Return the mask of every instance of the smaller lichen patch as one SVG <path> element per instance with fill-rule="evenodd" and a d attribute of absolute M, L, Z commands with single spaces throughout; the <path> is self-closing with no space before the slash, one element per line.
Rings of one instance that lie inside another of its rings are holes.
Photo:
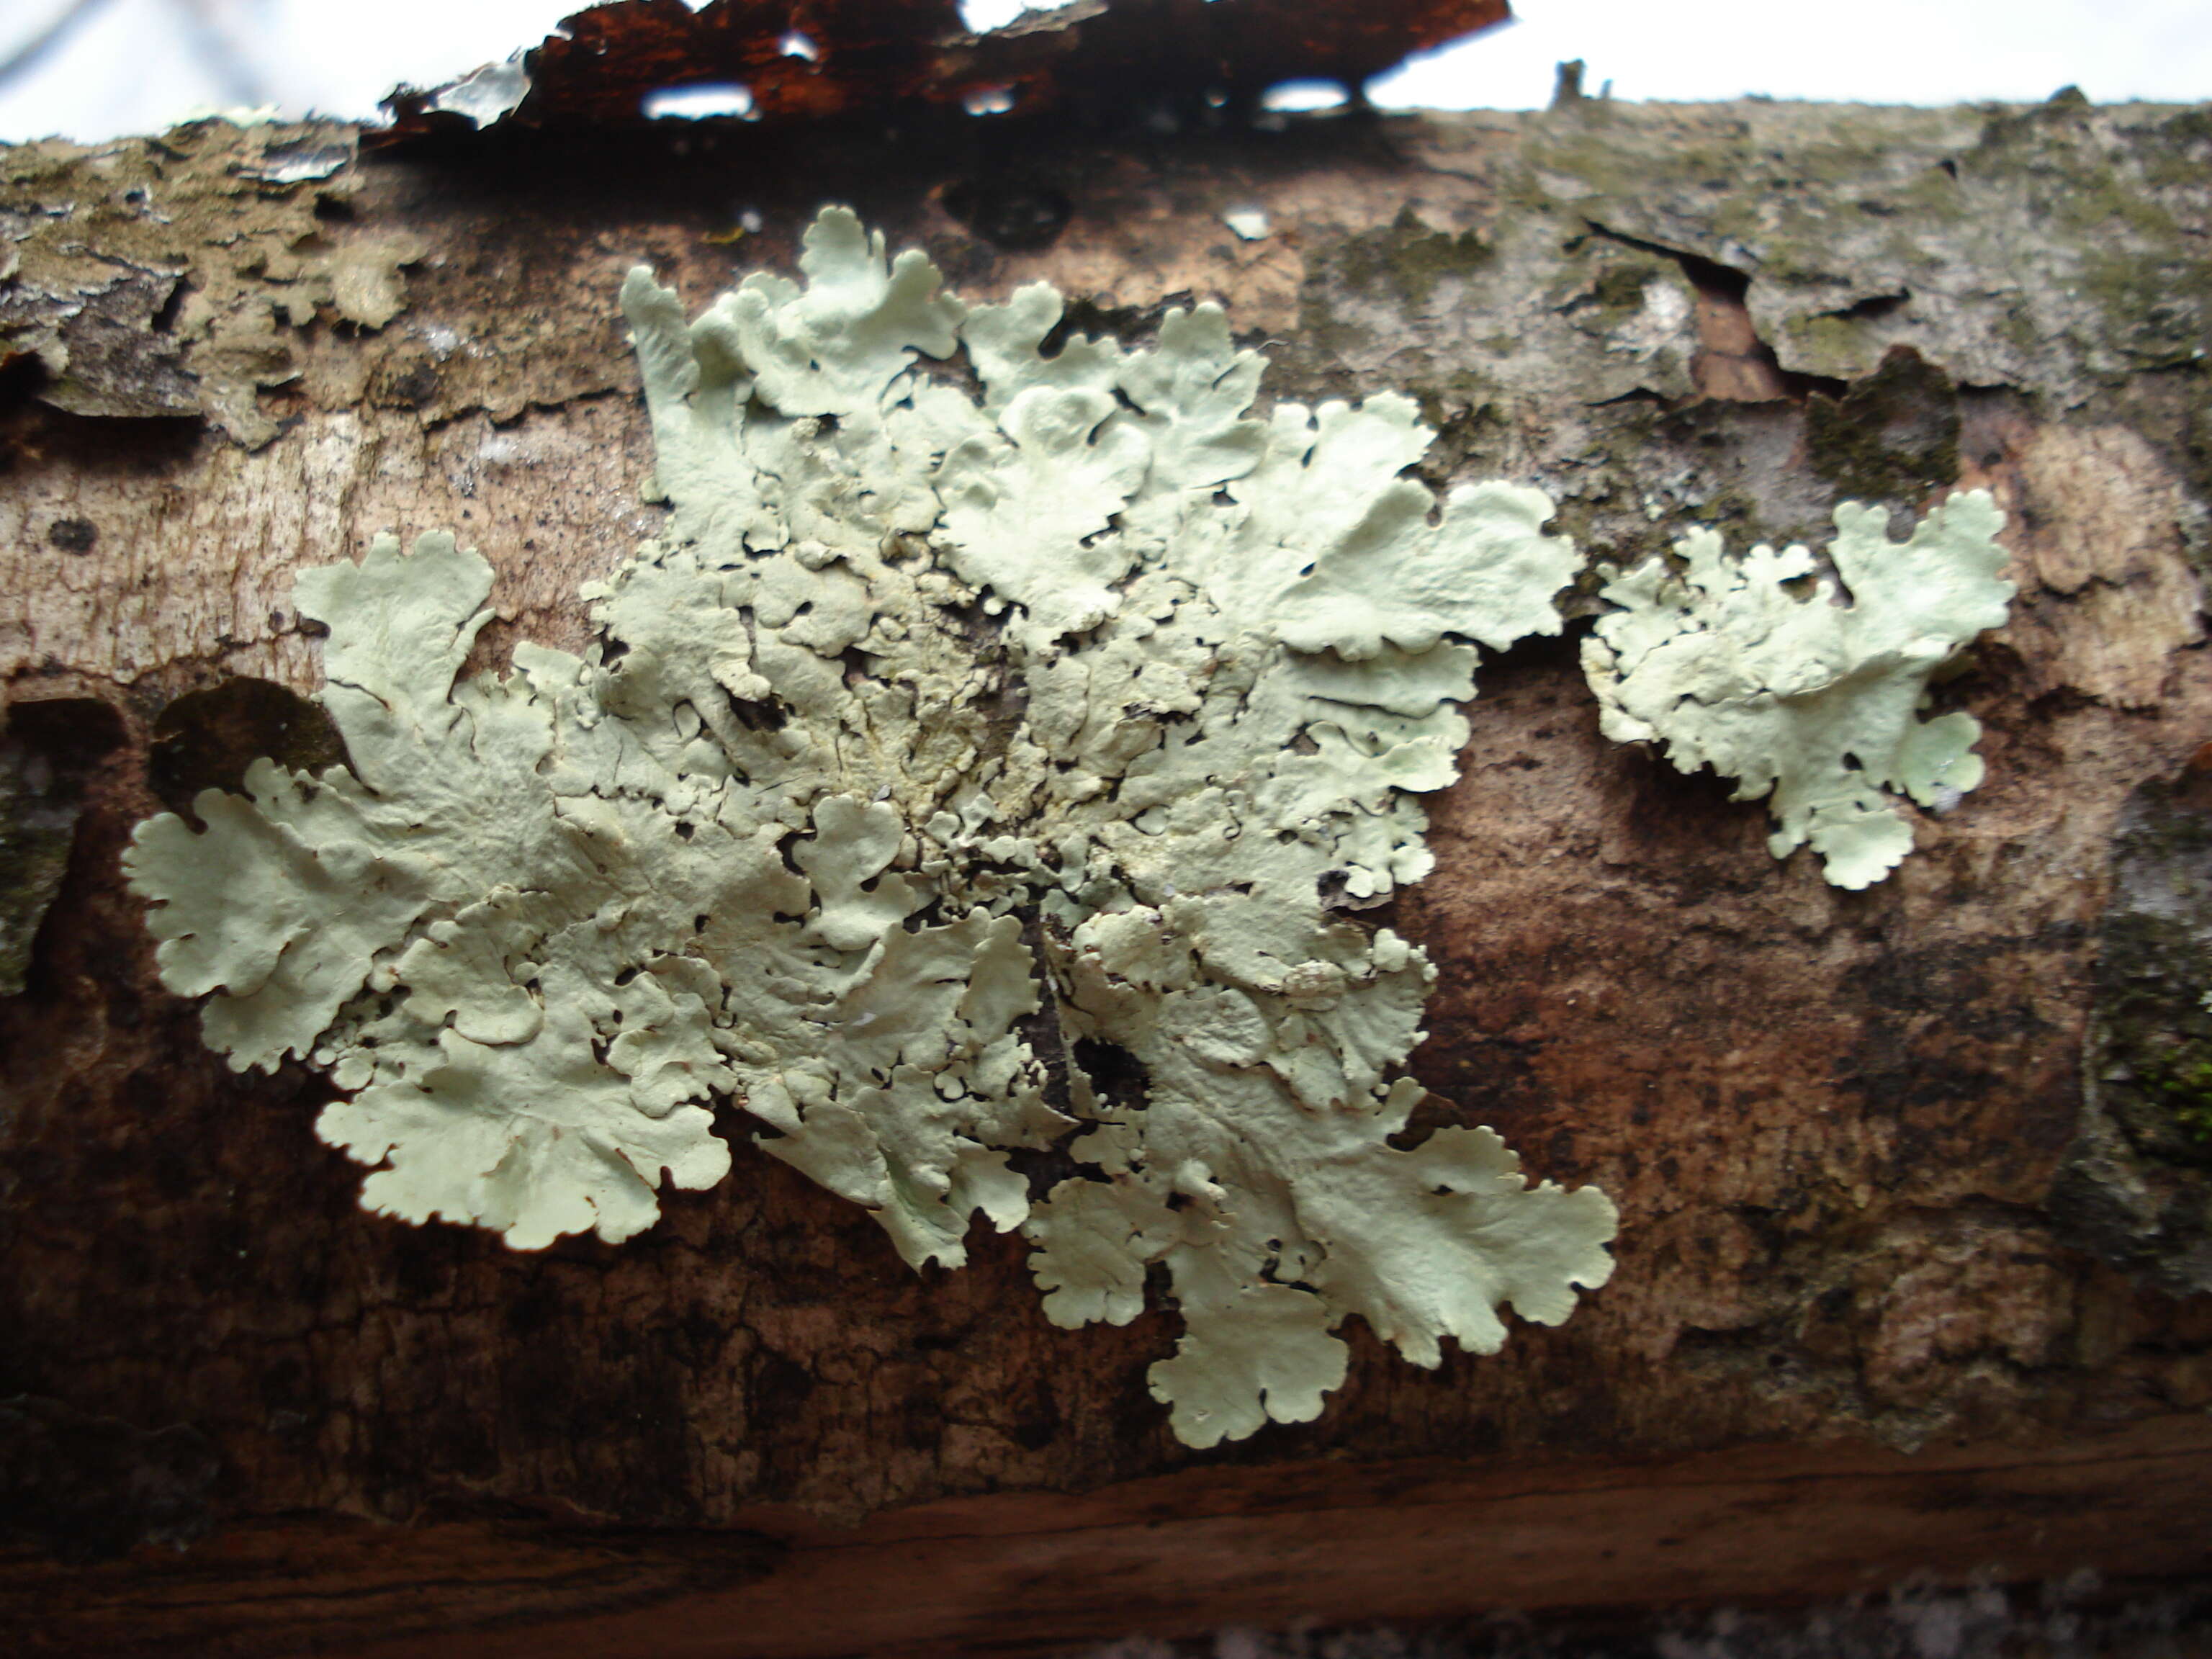
<path fill-rule="evenodd" d="M 1680 771 L 1707 766 L 1737 781 L 1736 800 L 1768 798 L 1777 826 L 1768 845 L 1778 859 L 1809 842 L 1832 884 L 1857 890 L 1883 878 L 1912 848 L 1912 830 L 1887 797 L 1890 791 L 1941 811 L 1981 781 L 1984 763 L 1972 751 L 1980 726 L 1963 711 L 1922 719 L 1930 676 L 1979 633 L 2002 625 L 2014 586 L 1999 574 L 2008 556 L 1995 539 L 2003 519 L 1985 491 L 1954 495 L 1919 524 L 1905 544 L 1889 540 L 1881 511 L 1848 502 L 1836 508 L 1837 537 L 1827 550 L 1843 591 L 1803 546 L 1729 554 L 1715 531 L 1694 530 L 1677 547 L 1681 570 L 1656 556 L 1607 582 L 1601 596 L 1620 608 L 1601 617 L 1583 647 L 1584 671 L 1601 704 L 1601 729 L 1617 742 L 1657 741 Z"/>

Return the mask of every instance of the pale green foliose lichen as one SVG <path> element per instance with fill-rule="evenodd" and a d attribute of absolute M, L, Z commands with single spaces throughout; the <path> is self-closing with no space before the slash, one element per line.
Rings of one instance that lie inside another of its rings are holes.
<path fill-rule="evenodd" d="M 1043 356 L 1061 301 L 1042 284 L 971 309 L 912 251 L 891 260 L 848 211 L 826 210 L 805 238 L 803 285 L 756 273 L 692 321 L 642 267 L 623 287 L 646 387 L 670 530 L 586 595 L 603 640 L 580 656 L 520 645 L 512 674 L 453 681 L 488 611 L 489 567 L 441 534 L 300 577 L 300 612 L 329 626 L 325 692 L 353 763 L 313 777 L 258 763 L 246 787 L 140 826 L 130 859 L 173 989 L 208 994 L 206 1037 L 240 1069 L 305 1056 L 343 1090 L 318 1133 L 371 1166 L 362 1201 L 386 1215 L 482 1224 L 525 1249 L 585 1228 L 617 1241 L 653 1223 L 659 1179 L 703 1188 L 728 1170 L 710 1108 L 732 1098 L 767 1127 L 762 1146 L 873 1213 L 908 1261 L 959 1265 L 972 1216 L 1025 1234 L 1053 1321 L 1127 1322 L 1163 1267 L 1185 1330 L 1151 1380 L 1180 1437 L 1201 1446 L 1316 1415 L 1346 1366 L 1336 1327 L 1356 1313 L 1418 1364 L 1501 1343 L 1500 1306 L 1552 1323 L 1609 1274 L 1614 1208 L 1597 1189 L 1528 1186 L 1492 1130 L 1448 1127 L 1407 1151 L 1389 1145 L 1423 1091 L 1401 1075 L 1434 972 L 1419 947 L 1346 914 L 1430 869 L 1417 793 L 1452 781 L 1477 651 L 1561 626 L 1552 599 L 1576 567 L 1539 491 L 1490 482 L 1435 499 L 1402 473 L 1430 441 L 1404 397 L 1249 413 L 1263 368 L 1212 306 L 1169 313 L 1147 351 L 1078 337 Z M 1009 1155 L 1054 1150 L 1072 1176 L 1037 1188 Z M 981 398 L 927 369 L 964 347 Z"/>
<path fill-rule="evenodd" d="M 1913 832 L 1884 791 L 1902 793 L 1923 807 L 1944 808 L 1982 781 L 1978 722 L 1961 711 L 1923 720 L 1930 675 L 1981 632 L 2003 625 L 2014 586 L 1999 574 L 2008 556 L 1995 539 L 2004 519 L 1986 491 L 1956 493 L 1934 509 L 1903 544 L 1890 540 L 1881 510 L 1848 502 L 1838 507 L 1830 557 L 1850 599 L 1840 603 L 1834 581 L 1812 581 L 1816 560 L 1802 545 L 1729 555 L 1713 530 L 1694 530 L 1678 544 L 1680 574 L 1655 556 L 1601 590 L 1618 609 L 1601 617 L 1583 647 L 1583 669 L 1601 704 L 1601 729 L 1617 742 L 1660 740 L 1676 769 L 1689 773 L 1705 764 L 1737 781 L 1736 800 L 1772 795 L 1771 850 L 1778 860 L 1809 841 L 1831 884 L 1856 890 L 1884 878 L 1912 848 Z"/>

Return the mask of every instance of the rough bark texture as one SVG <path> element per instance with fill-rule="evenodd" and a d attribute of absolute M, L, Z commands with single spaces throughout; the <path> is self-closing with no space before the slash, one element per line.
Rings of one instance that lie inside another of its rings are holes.
<path fill-rule="evenodd" d="M 150 141 L 3 151 L 0 427 L 0 1145 L 1 1616 L 50 1651 L 276 1653 L 460 1629 L 468 1651 L 779 1653 L 1025 1645 L 1315 1613 L 1338 1620 L 1849 1593 L 1904 1572 L 2202 1571 L 2201 1492 L 2212 1465 L 2212 1014 L 2205 817 L 2212 680 L 2197 615 L 2212 474 L 2212 116 L 2060 98 L 2033 109 L 1560 106 L 1545 115 L 1322 119 L 1130 144 L 936 128 L 892 149 L 855 129 L 356 154 L 349 129 L 192 127 Z M 1622 1206 L 1619 1274 L 1561 1329 L 1518 1328 L 1503 1355 L 1416 1371 L 1355 1328 L 1352 1379 L 1321 1421 L 1202 1455 L 1174 1443 L 1143 1382 L 1168 1321 L 1067 1334 L 1045 1324 L 1013 1239 L 982 1239 L 964 1273 L 908 1273 L 867 1218 L 750 1147 L 731 1111 L 737 1171 L 631 1243 L 515 1255 L 481 1231 L 396 1225 L 356 1208 L 358 1171 L 313 1138 L 319 1079 L 234 1075 L 199 1042 L 195 1008 L 163 993 L 116 860 L 131 823 L 268 754 L 318 755 L 315 649 L 290 609 L 291 571 L 357 553 L 373 532 L 455 528 L 498 568 L 486 665 L 519 637 L 578 643 L 577 589 L 651 533 L 650 446 L 613 292 L 641 257 L 700 304 L 743 264 L 787 263 L 818 202 L 847 200 L 979 297 L 1044 276 L 1081 301 L 1079 325 L 1142 337 L 1170 303 L 1219 297 L 1286 398 L 1410 390 L 1439 431 L 1431 483 L 1499 474 L 1546 487 L 1593 562 L 1632 562 L 1703 522 L 1738 540 L 1818 538 L 1840 498 L 1917 511 L 1955 483 L 1996 492 L 2021 598 L 1938 694 L 1982 720 L 1990 780 L 1869 892 L 1828 888 L 1810 854 L 1771 860 L 1762 809 L 1601 738 L 1570 637 L 1488 665 L 1461 783 L 1432 803 L 1439 870 L 1395 910 L 1443 971 L 1414 1071 L 1450 1120 L 1493 1124 L 1540 1176 L 1602 1184 Z M 1220 215 L 1255 203 L 1273 233 L 1243 241 Z"/>

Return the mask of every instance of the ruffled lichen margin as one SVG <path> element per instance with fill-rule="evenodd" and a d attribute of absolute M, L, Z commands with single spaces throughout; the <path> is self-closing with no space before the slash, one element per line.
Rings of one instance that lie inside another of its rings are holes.
<path fill-rule="evenodd" d="M 646 384 L 669 532 L 586 594 L 601 640 L 580 656 L 521 644 L 510 672 L 456 681 L 490 595 L 489 565 L 441 533 L 299 576 L 298 611 L 329 628 L 323 692 L 352 763 L 312 776 L 257 762 L 246 787 L 141 824 L 128 858 L 171 989 L 207 994 L 205 1037 L 240 1070 L 304 1058 L 344 1091 L 318 1119 L 319 1136 L 369 1166 L 363 1205 L 400 1219 L 472 1222 L 526 1249 L 585 1229 L 618 1242 L 654 1222 L 659 1180 L 703 1188 L 730 1169 L 712 1104 L 733 1099 L 760 1122 L 760 1146 L 874 1214 L 906 1261 L 959 1266 L 972 1217 L 1024 1233 L 1054 1322 L 1128 1322 L 1164 1267 L 1184 1333 L 1150 1378 L 1180 1437 L 1201 1446 L 1316 1415 L 1346 1366 L 1338 1326 L 1355 1313 L 1417 1364 L 1503 1341 L 1502 1306 L 1548 1324 L 1609 1275 L 1615 1210 L 1599 1190 L 1529 1184 L 1489 1128 L 1445 1127 L 1396 1147 L 1422 1090 L 1401 1074 L 1434 972 L 1421 949 L 1356 912 L 1431 868 L 1419 795 L 1452 781 L 1480 645 L 1560 629 L 1553 599 L 1577 567 L 1540 491 L 1492 482 L 1435 496 L 1404 475 L 1431 438 L 1400 395 L 1250 414 L 1263 366 L 1212 306 L 1168 313 L 1150 350 L 1077 337 L 1043 356 L 1061 301 L 1043 284 L 973 308 L 944 291 L 936 270 L 830 209 L 806 235 L 802 284 L 757 272 L 692 321 L 641 267 L 622 290 Z M 964 349 L 971 382 L 930 370 Z"/>

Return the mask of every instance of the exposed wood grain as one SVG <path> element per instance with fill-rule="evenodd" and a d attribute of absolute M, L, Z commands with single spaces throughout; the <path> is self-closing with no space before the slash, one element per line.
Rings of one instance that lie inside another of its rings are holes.
<path fill-rule="evenodd" d="M 0 1612 L 56 1595 L 33 1651 L 126 1655 L 185 1646 L 240 1658 L 311 1650 L 375 1659 L 588 1659 L 630 1652 L 687 1659 L 829 1659 L 860 1652 L 922 1656 L 1029 1652 L 1138 1634 L 1172 1639 L 1231 1626 L 1451 1621 L 1499 1613 L 1582 1616 L 1856 1596 L 1899 1583 L 2050 1581 L 2098 1563 L 2124 1584 L 2212 1570 L 2202 1493 L 2212 1471 L 2212 1424 L 2193 1416 L 2163 1418 L 2057 1449 L 1962 1443 L 1906 1454 L 1856 1447 L 1761 1447 L 1675 1459 L 1285 1463 L 1244 1471 L 1186 1471 L 1075 1496 L 1019 1494 L 939 1501 L 838 1529 L 793 1511 L 759 1510 L 738 1530 L 655 1534 L 452 1522 L 405 1531 L 276 1520 L 236 1528 L 188 1557 L 152 1555 L 70 1576 L 33 1561 L 0 1559 Z"/>

